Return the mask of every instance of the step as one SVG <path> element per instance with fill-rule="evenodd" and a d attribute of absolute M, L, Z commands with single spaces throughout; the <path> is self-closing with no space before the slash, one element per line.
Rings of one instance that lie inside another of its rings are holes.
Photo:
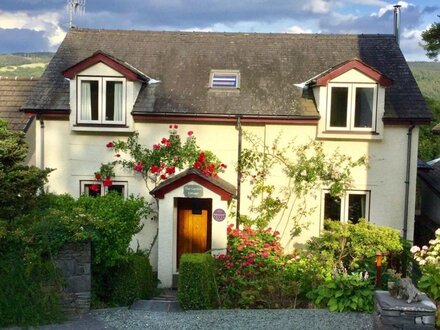
<path fill-rule="evenodd" d="M 176 300 L 172 300 L 158 299 L 154 298 L 150 300 L 138 300 L 133 303 L 130 309 L 135 310 L 140 310 L 156 312 L 178 312 L 182 311 L 179 304 Z"/>

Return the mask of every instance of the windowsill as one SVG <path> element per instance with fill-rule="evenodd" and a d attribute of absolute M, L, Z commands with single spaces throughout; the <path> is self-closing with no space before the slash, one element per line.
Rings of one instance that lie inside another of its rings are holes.
<path fill-rule="evenodd" d="M 133 128 L 129 126 L 122 124 L 115 125 L 107 124 L 76 124 L 72 125 L 72 131 L 96 132 L 132 132 Z"/>
<path fill-rule="evenodd" d="M 340 130 L 326 130 L 322 131 L 318 131 L 318 135 L 317 138 L 325 139 L 346 140 L 382 140 L 383 136 L 383 133 L 375 132 L 360 131 Z"/>

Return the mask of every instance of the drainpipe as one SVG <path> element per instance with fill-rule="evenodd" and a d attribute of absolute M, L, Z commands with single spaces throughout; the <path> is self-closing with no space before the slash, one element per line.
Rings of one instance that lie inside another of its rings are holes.
<path fill-rule="evenodd" d="M 394 35 L 396 39 L 397 44 L 400 45 L 400 34 L 401 16 L 401 5 L 394 5 Z"/>
<path fill-rule="evenodd" d="M 408 129 L 407 136 L 407 157 L 406 168 L 405 191 L 405 202 L 404 207 L 403 238 L 407 240 L 408 221 L 409 197 L 410 179 L 411 161 L 412 139 L 412 132 L 415 126 L 415 125 L 412 124 Z"/>
<path fill-rule="evenodd" d="M 240 224 L 240 204 L 241 196 L 240 198 L 241 192 L 241 181 L 242 177 L 241 170 L 241 164 L 242 142 L 242 128 L 240 118 L 238 115 L 237 120 L 236 128 L 238 131 L 238 157 L 237 155 L 238 163 L 237 184 L 237 202 L 236 223 L 236 228 L 238 228 Z"/>

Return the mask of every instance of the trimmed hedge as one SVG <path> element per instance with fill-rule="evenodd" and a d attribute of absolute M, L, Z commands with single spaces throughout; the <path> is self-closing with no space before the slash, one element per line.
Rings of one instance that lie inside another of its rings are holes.
<path fill-rule="evenodd" d="M 92 289 L 100 302 L 107 306 L 126 306 L 130 305 L 137 299 L 147 299 L 152 297 L 155 293 L 157 281 L 154 276 L 148 257 L 140 253 L 134 254 L 128 256 L 126 261 L 120 262 L 113 267 L 101 269 L 95 272 L 96 277 L 93 283 Z M 95 305 L 98 302 L 94 301 Z"/>
<path fill-rule="evenodd" d="M 182 308 L 186 310 L 191 309 L 206 309 L 215 308 L 217 305 L 217 294 L 213 262 L 213 257 L 209 254 L 194 253 L 196 254 L 183 254 L 180 259 L 178 286 L 178 300 Z"/>

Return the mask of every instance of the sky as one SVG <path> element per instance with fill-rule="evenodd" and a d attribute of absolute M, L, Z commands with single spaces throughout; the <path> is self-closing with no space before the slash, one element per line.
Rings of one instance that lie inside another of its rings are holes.
<path fill-rule="evenodd" d="M 440 0 L 390 1 L 386 0 L 161 0 L 71 0 L 85 3 L 85 9 L 73 14 L 73 25 L 83 28 L 135 30 L 200 31 L 227 32 L 303 33 L 360 34 L 393 34 L 393 5 L 397 3 L 401 5 L 401 48 L 407 61 L 429 61 L 421 45 L 421 32 L 434 22 L 440 22 Z M 68 0 L 0 0 L 0 53 L 47 51 L 55 51 L 63 39 L 69 27 Z"/>

